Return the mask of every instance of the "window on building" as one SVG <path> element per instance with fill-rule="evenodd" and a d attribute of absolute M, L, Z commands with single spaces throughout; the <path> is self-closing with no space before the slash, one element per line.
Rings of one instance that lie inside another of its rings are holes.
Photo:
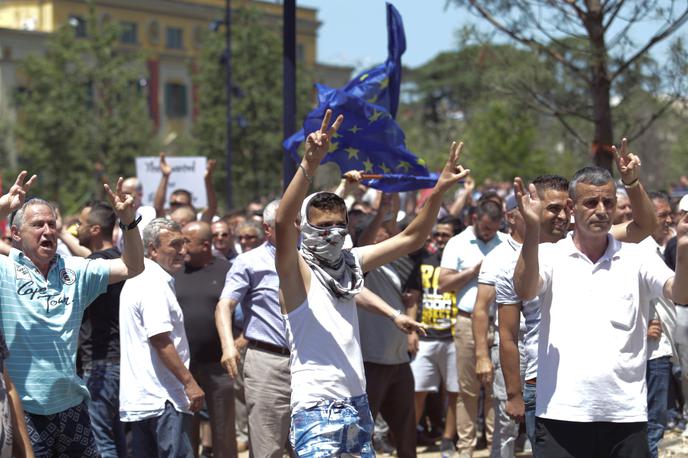
<path fill-rule="evenodd" d="M 137 23 L 133 22 L 126 21 L 122 21 L 120 25 L 121 29 L 121 33 L 120 42 L 128 44 L 138 44 L 138 28 Z"/>
<path fill-rule="evenodd" d="M 304 62 L 305 58 L 305 48 L 303 44 L 299 43 L 296 47 L 296 58 L 297 62 Z"/>
<path fill-rule="evenodd" d="M 86 20 L 82 16 L 74 15 L 70 15 L 68 21 L 69 25 L 73 28 L 75 32 L 75 36 L 81 38 L 86 37 Z"/>
<path fill-rule="evenodd" d="M 183 29 L 176 27 L 166 27 L 166 47 L 170 49 L 183 49 Z"/>
<path fill-rule="evenodd" d="M 178 83 L 165 83 L 165 113 L 168 118 L 185 118 L 188 114 L 187 91 L 186 84 Z"/>

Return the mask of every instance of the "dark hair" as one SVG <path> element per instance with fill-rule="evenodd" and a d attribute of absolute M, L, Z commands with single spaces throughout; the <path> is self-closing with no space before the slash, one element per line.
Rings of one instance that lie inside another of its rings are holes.
<path fill-rule="evenodd" d="M 88 218 L 88 223 L 98 225 L 100 226 L 105 238 L 111 238 L 116 223 L 117 217 L 112 207 L 105 202 L 99 201 L 95 201 L 86 205 L 91 208 Z"/>
<path fill-rule="evenodd" d="M 650 200 L 662 200 L 670 204 L 670 198 L 668 194 L 662 191 L 651 191 L 647 193 Z"/>
<path fill-rule="evenodd" d="M 313 197 L 308 204 L 308 208 L 315 208 L 322 211 L 333 212 L 340 212 L 347 213 L 346 205 L 343 199 L 336 194 L 329 192 L 320 192 Z"/>
<path fill-rule="evenodd" d="M 568 190 L 570 198 L 575 200 L 575 190 L 578 183 L 582 183 L 597 186 L 603 186 L 610 182 L 614 184 L 614 193 L 616 193 L 616 185 L 609 171 L 603 168 L 595 166 L 587 166 L 577 171 L 571 179 Z"/>
<path fill-rule="evenodd" d="M 173 191 L 172 190 L 171 196 L 174 195 L 185 195 L 188 199 L 189 202 L 192 202 L 192 196 L 191 192 L 185 189 L 177 189 Z"/>
<path fill-rule="evenodd" d="M 550 190 L 568 192 L 569 188 L 569 182 L 566 178 L 562 177 L 563 176 L 546 174 L 545 175 L 541 175 L 535 178 L 532 183 L 536 188 L 539 194 L 541 194 L 545 191 Z"/>
<path fill-rule="evenodd" d="M 458 234 L 463 231 L 466 227 L 461 218 L 448 215 L 441 218 L 435 223 L 436 225 L 441 224 L 451 225 L 453 228 L 453 233 Z"/>
<path fill-rule="evenodd" d="M 503 203 L 503 199 L 496 190 L 488 190 L 483 193 L 478 200 L 478 204 L 479 206 L 481 202 L 490 201 L 494 202 L 498 201 L 500 204 Z"/>
<path fill-rule="evenodd" d="M 492 200 L 486 200 L 482 201 L 479 201 L 476 210 L 476 218 L 479 219 L 486 215 L 490 220 L 495 221 L 499 220 L 503 217 L 503 213 L 502 206 L 498 204 Z"/>

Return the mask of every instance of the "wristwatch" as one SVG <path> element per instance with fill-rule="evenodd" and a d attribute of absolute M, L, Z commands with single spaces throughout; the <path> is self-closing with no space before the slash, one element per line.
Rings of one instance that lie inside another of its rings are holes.
<path fill-rule="evenodd" d="M 133 229 L 137 227 L 142 218 L 140 214 L 133 222 L 127 225 L 123 224 L 120 219 L 118 224 L 122 231 L 125 231 Z"/>

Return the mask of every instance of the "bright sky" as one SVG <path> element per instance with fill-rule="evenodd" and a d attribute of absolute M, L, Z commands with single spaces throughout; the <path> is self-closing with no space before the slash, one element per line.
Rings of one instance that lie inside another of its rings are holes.
<path fill-rule="evenodd" d="M 322 23 L 318 33 L 318 45 L 317 58 L 319 62 L 354 66 L 359 69 L 383 62 L 387 54 L 386 23 L 385 0 L 297 0 L 297 5 L 318 8 L 318 18 Z M 440 52 L 457 48 L 456 31 L 466 24 L 478 24 L 482 30 L 491 31 L 490 27 L 465 10 L 446 0 L 391 0 L 402 16 L 406 33 L 407 49 L 402 59 L 404 65 L 415 67 L 423 64 Z M 638 36 L 643 35 L 646 39 L 654 28 L 650 22 L 638 31 Z M 664 59 L 666 44 L 656 47 L 653 55 L 660 60 Z M 686 37 L 686 28 L 680 33 Z"/>

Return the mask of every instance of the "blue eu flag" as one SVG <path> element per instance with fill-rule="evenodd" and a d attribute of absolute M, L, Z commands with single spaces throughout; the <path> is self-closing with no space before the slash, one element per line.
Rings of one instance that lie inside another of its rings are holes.
<path fill-rule="evenodd" d="M 344 123 L 331 141 L 330 150 L 322 162 L 336 162 L 342 171 L 360 170 L 368 174 L 384 174 L 386 178 L 373 180 L 365 183 L 375 188 L 391 192 L 433 187 L 437 177 L 429 174 L 423 160 L 418 158 L 406 148 L 404 134 L 394 119 L 398 106 L 401 77 L 401 56 L 407 47 L 401 17 L 396 9 L 387 3 L 388 55 L 386 62 L 361 73 L 342 88 L 336 89 L 317 84 L 318 106 L 304 119 L 304 128 L 284 141 L 283 145 L 295 161 L 299 162 L 298 147 L 305 139 L 305 132 L 312 132 L 319 129 L 326 109 L 332 109 L 334 118 L 341 113 L 344 117 Z"/>

